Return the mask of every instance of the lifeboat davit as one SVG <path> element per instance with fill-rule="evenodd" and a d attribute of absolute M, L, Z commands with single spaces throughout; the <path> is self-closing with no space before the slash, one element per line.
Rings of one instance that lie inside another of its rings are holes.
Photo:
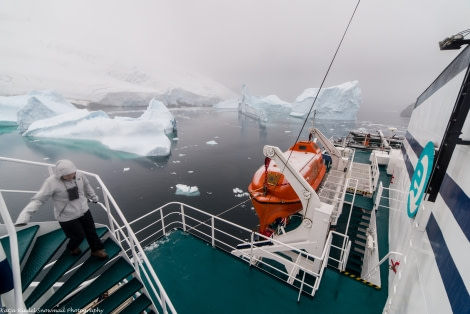
<path fill-rule="evenodd" d="M 269 227 L 272 223 L 285 219 L 294 214 L 302 210 L 302 205 L 298 196 L 283 174 L 283 165 L 279 166 L 268 158 L 266 158 L 265 165 L 260 167 L 256 172 L 248 188 L 252 202 L 260 222 L 260 233 L 270 236 L 272 231 Z M 314 190 L 317 190 L 321 183 L 326 172 L 326 166 L 323 161 L 321 150 L 315 142 L 311 141 L 300 141 L 283 153 L 286 158 L 293 167 L 301 174 Z"/>

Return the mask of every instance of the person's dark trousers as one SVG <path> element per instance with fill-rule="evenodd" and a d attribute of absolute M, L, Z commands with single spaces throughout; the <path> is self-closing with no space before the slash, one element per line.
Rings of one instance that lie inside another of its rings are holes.
<path fill-rule="evenodd" d="M 96 232 L 93 218 L 89 210 L 82 216 L 76 219 L 59 223 L 65 234 L 69 239 L 67 246 L 68 249 L 71 250 L 77 249 L 85 237 L 92 251 L 103 249 L 103 245 L 101 241 Z"/>

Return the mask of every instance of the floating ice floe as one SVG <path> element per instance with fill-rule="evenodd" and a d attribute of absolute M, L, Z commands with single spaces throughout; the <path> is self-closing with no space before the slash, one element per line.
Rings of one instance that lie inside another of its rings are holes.
<path fill-rule="evenodd" d="M 194 196 L 199 196 L 200 194 L 199 190 L 197 186 L 189 186 L 182 184 L 176 184 L 176 190 L 175 194 L 177 195 Z"/>

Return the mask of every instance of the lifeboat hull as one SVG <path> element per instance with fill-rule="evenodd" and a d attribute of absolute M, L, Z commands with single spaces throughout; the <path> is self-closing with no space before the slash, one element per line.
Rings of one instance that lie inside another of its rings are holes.
<path fill-rule="evenodd" d="M 284 169 L 271 161 L 269 163 L 259 168 L 254 175 L 251 183 L 248 188 L 252 202 L 260 222 L 260 233 L 269 234 L 269 225 L 280 219 L 286 218 L 302 210 L 302 206 L 299 198 L 283 174 Z M 289 162 L 306 180 L 311 185 L 314 190 L 317 190 L 321 183 L 326 172 L 326 167 L 323 161 L 321 151 L 315 142 L 307 141 L 300 141 L 284 153 Z"/>

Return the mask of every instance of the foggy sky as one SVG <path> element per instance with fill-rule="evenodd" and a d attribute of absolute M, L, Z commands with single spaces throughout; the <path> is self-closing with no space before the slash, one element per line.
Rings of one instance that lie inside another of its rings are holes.
<path fill-rule="evenodd" d="M 320 85 L 357 2 L 350 0 L 241 0 L 234 1 L 216 0 L 184 0 L 164 1 L 160 0 L 50 1 L 31 1 L 1 0 L 0 5 L 0 23 L 13 19 L 25 26 L 0 34 L 4 44 L 14 45 L 19 40 L 35 39 L 51 45 L 70 45 L 94 55 L 99 54 L 116 61 L 152 68 L 176 67 L 208 76 L 240 94 L 242 84 L 246 84 L 253 95 L 276 95 L 291 103 L 304 89 Z M 470 1 L 465 0 L 362 0 L 325 83 L 324 88 L 358 79 L 363 99 L 361 110 L 390 110 L 399 111 L 414 101 L 456 55 L 459 51 L 439 51 L 438 41 L 469 28 Z"/>

